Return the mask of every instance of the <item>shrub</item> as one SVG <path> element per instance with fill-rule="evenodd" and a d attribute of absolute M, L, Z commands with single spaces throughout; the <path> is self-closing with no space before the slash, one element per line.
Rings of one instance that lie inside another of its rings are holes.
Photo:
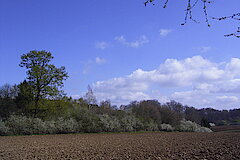
<path fill-rule="evenodd" d="M 143 123 L 140 119 L 136 118 L 136 126 L 135 127 L 136 131 L 146 130 L 145 129 L 145 127 Z"/>
<path fill-rule="evenodd" d="M 167 131 L 170 132 L 174 130 L 174 128 L 169 124 L 164 124 L 166 123 L 162 124 L 159 126 L 159 130 L 163 131 Z"/>
<path fill-rule="evenodd" d="M 46 134 L 47 132 L 47 128 L 46 124 L 42 119 L 36 118 L 29 118 L 31 122 L 29 127 L 31 127 L 31 131 L 32 133 L 30 134 Z"/>
<path fill-rule="evenodd" d="M 124 117 L 120 119 L 121 131 L 127 132 L 131 131 L 135 131 L 137 127 L 136 124 L 136 118 L 134 116 L 126 115 Z"/>
<path fill-rule="evenodd" d="M 78 125 L 77 121 L 71 118 L 67 119 L 65 119 L 61 117 L 57 119 L 55 123 L 56 131 L 56 133 L 76 133 L 78 130 Z"/>
<path fill-rule="evenodd" d="M 83 126 L 81 126 L 81 131 L 84 132 L 91 133 L 91 132 L 95 133 L 100 132 L 102 131 L 101 122 L 100 118 L 96 115 L 89 113 L 82 115 L 81 120 L 77 123 L 79 123 Z"/>
<path fill-rule="evenodd" d="M 7 135 L 9 134 L 9 129 L 1 119 L 0 121 L 0 136 Z"/>
<path fill-rule="evenodd" d="M 71 118 L 67 119 L 61 118 L 61 117 L 55 120 L 47 121 L 44 122 L 44 121 L 38 118 L 28 118 L 24 116 L 20 116 L 12 115 L 6 122 L 7 127 L 9 127 L 9 129 L 8 129 L 11 134 L 17 135 L 21 135 L 40 134 L 47 134 L 66 133 L 75 133 L 79 131 L 79 126 L 76 120 L 75 120 Z M 0 123 L 0 130 L 2 125 L 3 124 L 5 123 Z M 7 130 L 7 128 L 4 129 Z"/>
<path fill-rule="evenodd" d="M 101 132 L 102 130 L 101 128 L 102 126 L 100 118 L 96 114 L 92 113 L 87 110 L 83 108 L 75 108 L 74 110 L 70 112 L 69 118 L 73 118 L 78 124 L 78 132 L 85 132 L 89 133 L 94 132 Z"/>
<path fill-rule="evenodd" d="M 152 120 L 149 121 L 145 123 L 144 122 L 144 127 L 146 131 L 158 131 L 159 130 L 158 127 L 157 123 L 156 123 Z"/>
<path fill-rule="evenodd" d="M 45 121 L 46 131 L 45 133 L 48 134 L 56 134 L 57 133 L 56 122 L 52 120 L 50 121 Z"/>
<path fill-rule="evenodd" d="M 207 133 L 214 132 L 212 130 L 206 127 L 200 127 L 196 129 L 195 132 L 209 132 Z"/>
<path fill-rule="evenodd" d="M 179 124 L 178 130 L 184 132 L 211 132 L 211 130 L 209 128 L 203 127 L 202 127 L 194 122 L 188 121 L 181 121 L 180 126 Z"/>
<path fill-rule="evenodd" d="M 7 120 L 6 123 L 7 126 L 9 127 L 11 134 L 18 135 L 28 135 L 33 134 L 32 127 L 31 122 L 32 124 L 32 120 L 31 119 L 24 116 L 11 115 Z"/>
<path fill-rule="evenodd" d="M 10 134 L 18 135 L 22 135 L 39 134 L 44 134 L 48 133 L 48 128 L 49 128 L 44 121 L 38 118 L 29 118 L 25 116 L 13 115 L 12 115 L 6 120 L 5 124 L 6 122 L 7 127 L 9 127 Z"/>
<path fill-rule="evenodd" d="M 105 114 L 101 115 L 99 115 L 100 121 L 101 119 L 102 126 L 102 130 L 106 132 L 113 132 L 120 131 L 120 124 L 118 119 L 114 117 L 110 117 L 109 115 Z"/>
<path fill-rule="evenodd" d="M 195 131 L 198 127 L 199 126 L 195 123 L 190 121 L 181 121 L 179 127 L 179 131 L 186 132 L 195 132 Z"/>

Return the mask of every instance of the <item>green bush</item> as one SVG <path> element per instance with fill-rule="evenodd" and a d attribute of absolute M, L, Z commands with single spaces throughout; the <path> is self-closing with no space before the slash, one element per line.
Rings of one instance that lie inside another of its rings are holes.
<path fill-rule="evenodd" d="M 102 130 L 102 126 L 100 118 L 96 115 L 89 113 L 88 114 L 82 115 L 81 119 L 78 123 L 82 124 L 81 125 L 81 130 L 82 132 L 93 133 L 101 132 Z"/>
<path fill-rule="evenodd" d="M 99 115 L 100 121 L 101 119 L 102 126 L 102 130 L 105 132 L 116 132 L 121 130 L 120 126 L 121 128 L 121 126 L 118 119 L 114 117 L 110 117 L 109 115 L 105 114 L 101 115 Z"/>
<path fill-rule="evenodd" d="M 28 135 L 33 134 L 32 120 L 31 119 L 24 116 L 12 115 L 7 119 L 6 124 L 9 128 L 10 129 L 10 133 L 16 135 Z"/>
<path fill-rule="evenodd" d="M 65 119 L 61 117 L 57 119 L 55 123 L 56 131 L 56 133 L 60 134 L 62 133 L 66 134 L 64 133 L 76 133 L 78 130 L 78 125 L 77 121 L 71 118 L 67 119 Z"/>
<path fill-rule="evenodd" d="M 45 133 L 48 134 L 56 134 L 57 133 L 56 122 L 53 120 L 49 121 L 45 121 L 46 131 Z"/>
<path fill-rule="evenodd" d="M 145 127 L 142 121 L 138 118 L 136 118 L 136 123 L 135 127 L 136 131 L 144 131 L 145 129 Z"/>
<path fill-rule="evenodd" d="M 93 113 L 86 109 L 78 107 L 75 107 L 69 114 L 69 118 L 72 118 L 77 121 L 78 125 L 78 132 L 85 132 L 89 133 L 94 132 L 94 133 L 103 131 L 102 130 L 102 124 L 100 119 L 99 116 Z"/>
<path fill-rule="evenodd" d="M 136 131 L 137 126 L 136 125 L 136 118 L 134 116 L 128 115 L 126 115 L 119 120 L 120 122 L 121 127 L 121 131 L 126 132 L 132 131 Z"/>
<path fill-rule="evenodd" d="M 146 131 L 158 131 L 159 129 L 158 128 L 158 124 L 156 123 L 152 120 L 149 121 L 145 123 L 144 122 L 144 127 Z"/>
<path fill-rule="evenodd" d="M 12 115 L 6 120 L 5 125 L 6 123 L 5 128 L 1 127 L 5 123 L 3 122 L 0 123 L 0 130 L 3 130 L 2 134 L 6 133 L 16 135 L 22 135 L 41 134 L 51 134 L 70 133 L 74 133 L 79 132 L 79 126 L 76 120 L 72 119 L 73 118 L 65 119 L 60 117 L 54 121 L 55 120 L 48 121 L 44 121 L 38 118 L 30 118 L 23 116 Z"/>
<path fill-rule="evenodd" d="M 50 130 L 46 123 L 42 120 L 38 118 L 31 118 L 24 116 L 15 115 L 12 115 L 6 120 L 5 124 L 6 122 L 7 127 L 9 127 L 10 134 L 19 135 L 23 135 L 40 134 L 45 134 L 49 133 L 48 131 L 49 130 Z M 54 133 L 55 132 L 51 132 L 50 133 Z M 55 126 L 50 126 L 53 127 Z"/>
<path fill-rule="evenodd" d="M 97 115 L 89 112 L 85 112 L 77 114 L 77 120 L 73 118 L 69 117 L 60 117 L 55 120 L 43 121 L 42 119 L 23 116 L 17 115 L 12 115 L 5 121 L 0 120 L 0 135 L 19 135 L 42 134 L 58 134 L 73 133 L 86 132 L 90 133 L 99 132 L 115 132 L 122 131 L 126 132 L 143 130 L 148 131 L 156 131 L 160 130 L 165 131 L 172 131 L 175 129 L 169 124 L 161 124 L 159 125 L 151 119 L 146 120 L 144 121 L 136 118 L 132 115 L 126 114 L 121 117 L 116 118 L 115 116 L 110 116 L 106 114 L 101 115 Z M 176 131 L 189 132 L 213 132 L 209 128 L 203 127 L 193 122 L 189 121 L 181 121 L 180 125 L 176 127 Z"/>
<path fill-rule="evenodd" d="M 47 132 L 47 128 L 46 124 L 42 119 L 36 118 L 29 118 L 31 121 L 31 123 L 29 127 L 31 127 L 31 131 L 32 133 L 30 134 L 46 134 Z"/>

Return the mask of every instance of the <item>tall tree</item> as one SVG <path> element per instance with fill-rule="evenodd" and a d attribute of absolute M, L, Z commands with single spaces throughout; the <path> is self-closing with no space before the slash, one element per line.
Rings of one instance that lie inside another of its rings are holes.
<path fill-rule="evenodd" d="M 64 87 L 63 86 L 63 81 L 67 79 L 68 75 L 63 66 L 59 68 L 58 68 L 54 65 L 50 63 L 53 58 L 52 54 L 50 52 L 44 51 L 45 50 L 39 51 L 33 50 L 26 54 L 23 54 L 21 57 L 20 67 L 25 67 L 27 70 L 27 75 L 28 75 L 27 79 L 32 88 L 32 92 L 34 96 L 34 116 L 36 116 L 40 110 L 39 105 L 40 100 L 46 98 L 53 98 L 59 95 L 60 95 L 61 91 L 60 88 Z"/>

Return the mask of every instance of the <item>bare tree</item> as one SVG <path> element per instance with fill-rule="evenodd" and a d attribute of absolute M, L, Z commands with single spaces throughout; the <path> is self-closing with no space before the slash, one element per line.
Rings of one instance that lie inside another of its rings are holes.
<path fill-rule="evenodd" d="M 11 86 L 13 85 L 7 84 L 2 85 L 4 86 L 0 86 L 0 98 L 11 98 L 11 99 L 15 98 L 18 94 L 18 90 L 17 85 Z"/>
<path fill-rule="evenodd" d="M 89 108 L 90 111 L 92 105 L 96 105 L 97 104 L 97 100 L 95 96 L 91 87 L 90 86 L 89 84 L 88 86 L 88 90 L 84 97 L 84 98 L 88 104 Z"/>

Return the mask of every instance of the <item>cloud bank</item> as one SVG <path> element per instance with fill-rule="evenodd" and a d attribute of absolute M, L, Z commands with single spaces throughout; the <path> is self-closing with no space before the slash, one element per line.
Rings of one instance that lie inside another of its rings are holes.
<path fill-rule="evenodd" d="M 140 69 L 138 69 L 130 74 L 122 77 L 113 78 L 105 81 L 99 81 L 93 84 L 93 86 L 95 93 L 99 100 L 110 99 L 114 105 L 126 104 L 134 100 L 157 99 L 162 102 L 173 99 L 185 104 L 191 105 L 197 107 L 211 107 L 220 109 L 224 109 L 239 107 L 240 103 L 240 58 L 232 58 L 229 62 L 219 63 L 211 62 L 211 61 L 200 56 L 196 56 L 182 60 L 172 59 L 168 59 L 157 68 L 153 70 L 147 71 Z"/>

